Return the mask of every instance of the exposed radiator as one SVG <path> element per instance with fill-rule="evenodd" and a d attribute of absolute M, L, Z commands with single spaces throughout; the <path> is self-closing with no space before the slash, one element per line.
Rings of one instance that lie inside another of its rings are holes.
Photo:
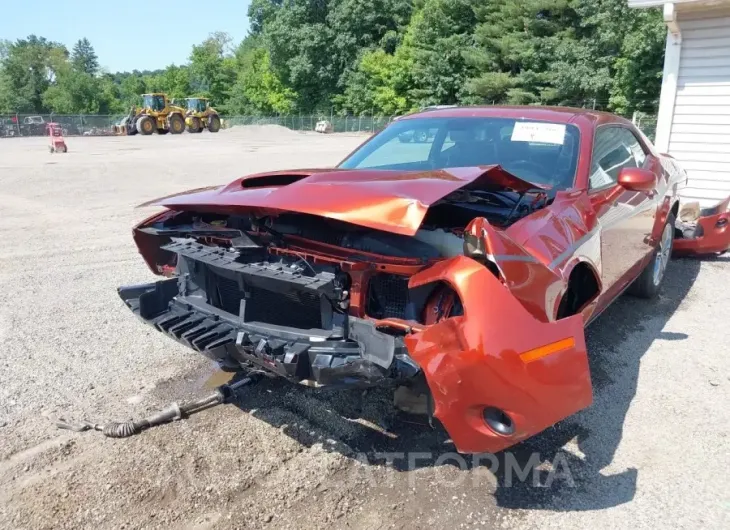
<path fill-rule="evenodd" d="M 320 301 L 320 297 L 314 293 L 299 291 L 291 291 L 285 294 L 256 287 L 248 286 L 250 296 L 246 303 L 245 320 L 250 322 L 254 321 L 303 329 L 322 328 L 322 319 Z M 244 296 L 244 291 L 240 289 L 238 282 L 218 275 L 213 275 L 213 283 L 219 295 L 220 302 L 209 292 L 209 303 L 223 310 L 236 315 L 239 313 L 240 303 Z"/>

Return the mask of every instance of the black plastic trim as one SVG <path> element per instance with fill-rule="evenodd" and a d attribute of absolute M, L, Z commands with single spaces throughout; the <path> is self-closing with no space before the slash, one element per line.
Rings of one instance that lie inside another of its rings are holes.
<path fill-rule="evenodd" d="M 144 322 L 177 341 L 228 367 L 238 365 L 249 368 L 253 365 L 293 381 L 313 380 L 322 385 L 337 386 L 372 386 L 399 375 L 394 362 L 395 357 L 407 354 L 402 338 L 379 332 L 371 322 L 353 317 L 349 318 L 350 339 L 338 335 L 338 328 L 328 330 L 316 329 L 306 330 L 253 322 L 243 322 L 236 316 L 211 306 L 200 296 L 182 296 L 185 281 L 172 278 L 148 284 L 119 287 L 118 293 L 127 306 Z"/>

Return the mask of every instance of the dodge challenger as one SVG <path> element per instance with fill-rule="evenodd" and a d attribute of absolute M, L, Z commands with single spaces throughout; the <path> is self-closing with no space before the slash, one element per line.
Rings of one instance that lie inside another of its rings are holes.
<path fill-rule="evenodd" d="M 132 229 L 140 254 L 160 281 L 118 288 L 122 300 L 142 321 L 233 371 L 257 371 L 312 386 L 346 387 L 384 385 L 426 395 L 426 412 L 440 421 L 459 452 L 497 452 L 537 433 L 592 403 L 592 389 L 583 329 L 623 292 L 650 299 L 659 292 L 671 254 L 721 253 L 730 247 L 728 200 L 680 222 L 678 191 L 688 178 L 675 159 L 657 152 L 649 140 L 630 122 L 610 114 L 579 109 L 523 107 L 439 108 L 401 117 L 364 143 L 334 168 L 302 169 L 248 175 L 225 185 L 194 190 L 145 203 L 165 208 Z"/>

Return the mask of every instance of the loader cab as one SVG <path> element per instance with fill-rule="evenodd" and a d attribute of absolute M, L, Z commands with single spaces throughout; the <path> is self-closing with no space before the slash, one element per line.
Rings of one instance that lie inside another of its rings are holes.
<path fill-rule="evenodd" d="M 204 113 L 208 108 L 209 104 L 209 100 L 205 98 L 186 98 L 187 106 L 187 110 L 196 113 Z"/>
<path fill-rule="evenodd" d="M 151 109 L 153 111 L 159 112 L 163 111 L 167 107 L 167 103 L 165 95 L 161 94 L 142 94 L 143 105 L 142 103 L 143 108 Z"/>

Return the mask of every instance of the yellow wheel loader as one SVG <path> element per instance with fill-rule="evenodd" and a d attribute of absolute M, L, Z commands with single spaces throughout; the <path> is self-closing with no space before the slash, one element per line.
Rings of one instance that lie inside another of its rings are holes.
<path fill-rule="evenodd" d="M 210 132 L 215 133 L 219 131 L 221 127 L 221 120 L 216 110 L 210 106 L 210 101 L 206 98 L 186 98 L 187 109 L 185 122 L 190 133 L 200 133 L 204 128 Z"/>
<path fill-rule="evenodd" d="M 138 134 L 149 135 L 155 132 L 162 134 L 170 133 L 175 134 L 181 134 L 185 129 L 185 109 L 171 104 L 166 95 L 161 93 L 142 94 L 142 107 L 131 107 L 129 114 L 118 124 L 114 126 L 114 134 L 131 135 Z"/>

